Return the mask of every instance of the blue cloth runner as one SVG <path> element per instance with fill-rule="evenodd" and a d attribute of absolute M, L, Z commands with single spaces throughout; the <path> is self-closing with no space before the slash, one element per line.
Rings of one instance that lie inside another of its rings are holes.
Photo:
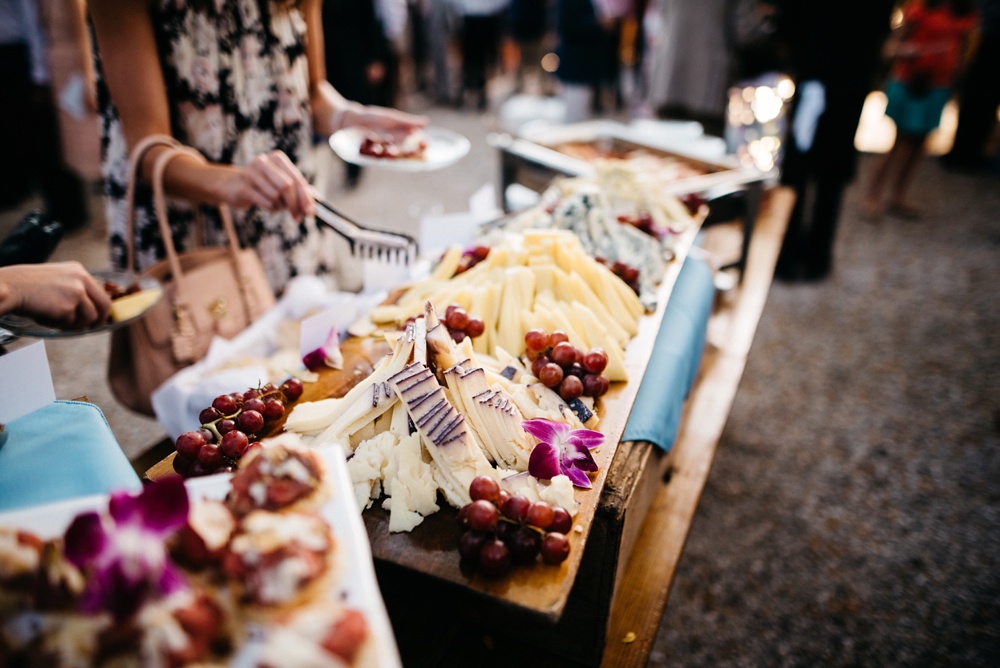
<path fill-rule="evenodd" d="M 649 441 L 666 451 L 672 447 L 678 430 L 683 404 L 695 379 L 704 349 L 707 324 L 714 299 L 714 286 L 711 268 L 702 260 L 688 257 L 683 265 L 669 299 L 647 368 L 622 437 L 622 441 Z"/>
<path fill-rule="evenodd" d="M 6 424 L 7 438 L 0 448 L 0 510 L 10 510 L 63 500 L 79 496 L 108 493 L 120 489 L 139 490 L 143 485 L 119 445 L 101 410 L 90 402 L 56 401 Z"/>

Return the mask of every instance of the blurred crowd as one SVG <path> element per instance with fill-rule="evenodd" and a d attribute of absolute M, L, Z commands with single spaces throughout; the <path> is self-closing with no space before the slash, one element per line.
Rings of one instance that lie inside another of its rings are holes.
<path fill-rule="evenodd" d="M 918 20 L 933 19 L 920 29 L 922 47 L 939 50 L 920 57 L 939 65 L 932 78 L 934 101 L 923 108 L 927 116 L 914 131 L 902 126 L 890 161 L 867 188 L 867 215 L 876 219 L 885 211 L 914 218 L 919 212 L 904 198 L 927 133 L 939 123 L 942 100 L 958 99 L 961 112 L 954 148 L 943 162 L 952 169 L 987 170 L 996 156 L 995 133 L 1000 92 L 997 68 L 998 0 L 855 0 L 833 3 L 786 0 L 322 0 L 327 78 L 348 100 L 389 107 L 412 108 L 414 100 L 477 111 L 498 107 L 511 94 L 556 97 L 562 101 L 565 122 L 577 122 L 612 111 L 634 117 L 697 120 L 712 135 L 724 134 L 730 89 L 769 72 L 787 74 L 798 88 L 789 108 L 789 137 L 784 143 L 786 182 L 800 188 L 818 183 L 825 210 L 836 212 L 842 190 L 855 174 L 853 138 L 867 93 L 886 85 L 896 86 L 892 102 L 922 100 L 927 79 L 906 49 L 889 51 Z M 0 68 L 4 98 L 0 123 L 4 148 L 24 159 L 0 162 L 0 206 L 8 209 L 34 190 L 41 192 L 52 215 L 75 227 L 85 221 L 81 187 L 97 176 L 97 143 L 85 137 L 96 121 L 84 0 L 1 0 L 0 5 Z M 834 223 L 820 220 L 817 240 L 791 240 L 785 258 L 789 277 L 797 273 L 795 255 L 807 254 L 808 275 L 825 276 Z M 348 168 L 349 185 L 359 171 Z M 889 190 L 887 206 L 881 200 L 883 190 Z"/>

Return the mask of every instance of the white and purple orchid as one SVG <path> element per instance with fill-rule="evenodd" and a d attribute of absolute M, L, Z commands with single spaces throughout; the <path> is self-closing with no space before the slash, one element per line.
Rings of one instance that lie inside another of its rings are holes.
<path fill-rule="evenodd" d="M 303 362 L 307 369 L 314 372 L 325 366 L 335 369 L 342 369 L 344 361 L 340 345 L 340 335 L 339 330 L 332 326 L 323 345 L 306 354 L 303 358 Z"/>
<path fill-rule="evenodd" d="M 187 491 L 181 478 L 169 478 L 147 485 L 137 496 L 122 491 L 111 495 L 107 513 L 88 512 L 77 516 L 65 533 L 65 556 L 87 576 L 87 584 L 80 603 L 85 612 L 109 611 L 117 620 L 126 619 L 136 612 L 148 598 L 155 598 L 187 587 L 186 580 L 169 558 L 165 540 L 186 523 L 189 507 Z"/>
<path fill-rule="evenodd" d="M 592 485 L 587 473 L 597 471 L 598 467 L 590 451 L 604 442 L 604 435 L 597 431 L 586 429 L 571 430 L 567 424 L 541 418 L 537 418 L 522 422 L 523 429 L 540 441 L 530 452 L 528 470 L 531 475 L 539 479 L 548 480 L 560 474 L 566 475 L 575 486 L 590 489 Z"/>

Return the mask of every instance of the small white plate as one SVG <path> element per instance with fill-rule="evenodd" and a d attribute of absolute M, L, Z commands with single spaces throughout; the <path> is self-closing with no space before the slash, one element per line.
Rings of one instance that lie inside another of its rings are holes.
<path fill-rule="evenodd" d="M 360 145 L 369 131 L 362 128 L 351 127 L 336 132 L 329 139 L 330 146 L 339 157 L 347 162 L 360 165 L 377 167 L 396 171 L 417 172 L 437 170 L 452 165 L 468 153 L 471 146 L 469 140 L 464 136 L 448 129 L 437 127 L 422 128 L 427 140 L 424 158 L 380 158 L 360 154 Z"/>

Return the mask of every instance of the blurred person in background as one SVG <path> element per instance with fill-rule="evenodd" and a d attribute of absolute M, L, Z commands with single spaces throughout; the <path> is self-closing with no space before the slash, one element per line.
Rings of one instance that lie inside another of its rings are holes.
<path fill-rule="evenodd" d="M 385 68 L 386 74 L 376 88 L 375 97 L 376 104 L 388 107 L 396 106 L 402 92 L 401 79 L 401 69 L 403 60 L 408 48 L 409 11 L 406 0 L 374 0 L 376 15 L 382 28 L 384 40 L 388 47 L 385 51 Z"/>
<path fill-rule="evenodd" d="M 0 108 L 0 144 L 6 154 L 0 168 L 0 207 L 9 208 L 17 206 L 38 188 L 42 195 L 47 213 L 68 229 L 81 227 L 87 222 L 87 206 L 83 181 L 64 162 L 57 115 L 47 62 L 47 46 L 36 2 L 32 0 L 1 0 L 0 5 L 0 90 L 4 96 Z"/>
<path fill-rule="evenodd" d="M 594 0 L 557 0 L 556 29 L 558 43 L 556 51 L 559 58 L 557 74 L 566 111 L 564 120 L 568 123 L 580 122 L 589 119 L 594 103 L 595 92 L 599 89 L 607 71 L 608 55 L 613 43 L 613 23 L 599 15 Z"/>
<path fill-rule="evenodd" d="M 502 20 L 511 0 L 458 0 L 462 11 L 461 43 L 463 96 L 468 96 L 472 98 L 478 110 L 485 110 L 488 104 L 487 89 L 487 81 L 491 71 L 499 61 Z"/>
<path fill-rule="evenodd" d="M 886 45 L 887 56 L 892 59 L 892 67 L 886 89 L 887 102 L 886 115 L 896 123 L 896 139 L 890 151 L 880 158 L 866 189 L 863 204 L 863 216 L 875 221 L 883 214 L 883 192 L 888 187 L 888 200 L 885 210 L 891 215 L 906 219 L 919 219 L 921 211 L 908 200 L 908 190 L 922 157 L 926 137 L 939 125 L 943 109 L 952 95 L 952 88 L 961 63 L 961 55 L 966 41 L 977 24 L 978 16 L 973 0 L 911 0 L 903 8 L 903 21 Z"/>
<path fill-rule="evenodd" d="M 647 22 L 650 40 L 646 53 L 646 102 L 654 113 L 661 118 L 699 121 L 709 134 L 722 135 L 730 72 L 730 62 L 727 29 L 731 0 L 650 0 L 647 10 Z"/>
<path fill-rule="evenodd" d="M 546 52 L 546 41 L 550 32 L 551 4 L 548 0 L 511 0 L 510 9 L 510 32 L 519 49 L 519 58 L 516 76 L 516 86 L 518 91 L 524 91 L 526 78 L 535 78 L 541 91 L 546 90 L 545 82 L 547 74 L 542 67 L 542 59 Z"/>
<path fill-rule="evenodd" d="M 454 104 L 456 98 L 452 78 L 451 54 L 454 49 L 455 36 L 458 32 L 461 19 L 458 9 L 455 5 L 456 0 L 428 0 L 429 5 L 426 20 L 426 37 L 433 76 L 432 96 L 435 103 L 446 105 Z"/>
<path fill-rule="evenodd" d="M 387 64 L 389 45 L 377 16 L 373 0 L 323 0 L 322 22 L 324 35 L 326 71 L 328 80 L 338 92 L 348 100 L 365 105 L 382 103 L 380 96 L 381 88 L 387 76 Z M 345 163 L 346 185 L 350 188 L 356 186 L 361 174 L 361 166 L 354 163 Z"/>
<path fill-rule="evenodd" d="M 986 169 L 992 159 L 987 154 L 990 141 L 996 131 L 1000 101 L 1000 0 L 979 0 L 980 23 L 976 51 L 961 83 L 958 121 L 952 149 L 941 160 L 947 168 L 974 171 Z"/>
<path fill-rule="evenodd" d="M 866 97 L 874 89 L 881 48 L 889 29 L 894 0 L 844 0 L 834 3 L 789 1 L 782 4 L 780 29 L 788 49 L 788 68 L 797 84 L 782 171 L 782 182 L 795 190 L 796 198 L 776 266 L 776 276 L 783 280 L 823 280 L 832 270 L 832 254 L 844 191 L 855 175 L 858 154 L 854 141 Z"/>

